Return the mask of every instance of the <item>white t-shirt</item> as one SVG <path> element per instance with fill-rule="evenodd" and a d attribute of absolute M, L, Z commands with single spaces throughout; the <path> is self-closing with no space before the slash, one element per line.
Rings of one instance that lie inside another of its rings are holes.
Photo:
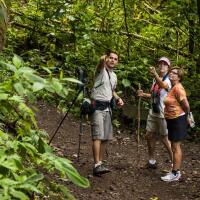
<path fill-rule="evenodd" d="M 107 72 L 105 66 L 100 72 L 95 79 L 94 84 L 91 95 L 91 98 L 95 100 L 104 101 L 110 101 L 113 95 L 112 92 L 116 87 L 117 83 L 117 77 L 115 73 L 113 71 L 109 70 L 108 69 L 108 73 Z M 109 72 L 110 78 L 110 80 L 108 74 Z M 111 87 L 112 84 L 112 89 Z"/>

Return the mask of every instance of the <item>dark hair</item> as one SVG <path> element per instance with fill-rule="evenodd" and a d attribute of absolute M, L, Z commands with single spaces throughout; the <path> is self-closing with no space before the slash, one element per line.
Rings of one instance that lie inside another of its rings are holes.
<path fill-rule="evenodd" d="M 119 60 L 119 56 L 118 53 L 114 51 L 109 49 L 110 50 L 108 50 L 104 53 L 108 56 L 110 56 L 111 53 L 116 54 L 118 57 Z"/>
<path fill-rule="evenodd" d="M 170 72 L 175 69 L 177 70 L 177 74 L 180 79 L 180 83 L 182 81 L 185 73 L 182 67 L 176 66 L 175 66 L 171 68 L 170 71 Z"/>

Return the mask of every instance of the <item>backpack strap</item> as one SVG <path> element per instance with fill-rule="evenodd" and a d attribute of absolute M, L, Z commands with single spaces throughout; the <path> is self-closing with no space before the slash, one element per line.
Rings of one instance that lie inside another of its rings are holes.
<path fill-rule="evenodd" d="M 111 91 L 113 92 L 111 80 L 110 73 L 109 73 L 107 68 L 106 67 L 106 71 L 109 77 L 110 87 L 111 85 Z"/>

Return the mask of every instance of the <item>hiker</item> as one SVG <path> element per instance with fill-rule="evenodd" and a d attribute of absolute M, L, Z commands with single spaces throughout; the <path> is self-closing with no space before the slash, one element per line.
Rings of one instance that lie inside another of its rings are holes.
<path fill-rule="evenodd" d="M 93 175 L 98 176 L 102 174 L 108 173 L 110 171 L 103 162 L 103 158 L 105 151 L 106 146 L 109 140 L 111 140 L 113 136 L 113 130 L 111 117 L 112 113 L 111 106 L 111 100 L 113 97 L 116 101 L 117 106 L 121 107 L 124 103 L 122 99 L 116 94 L 115 90 L 117 83 L 117 77 L 113 70 L 118 63 L 118 54 L 111 51 L 101 57 L 96 69 L 95 75 L 95 79 L 94 84 L 91 95 L 92 103 L 94 107 L 95 111 L 92 115 L 92 123 L 91 121 L 92 129 L 93 152 L 94 162 Z"/>
<path fill-rule="evenodd" d="M 152 104 L 151 108 L 148 115 L 146 129 L 146 136 L 148 149 L 148 153 L 149 159 L 147 164 L 147 168 L 156 169 L 157 167 L 157 163 L 155 157 L 154 158 L 155 146 L 157 137 L 159 137 L 167 150 L 167 151 L 169 155 L 170 161 L 172 161 L 172 154 L 171 145 L 168 139 L 168 133 L 167 128 L 166 121 L 164 117 L 164 107 L 163 100 L 164 98 L 167 94 L 171 87 L 171 83 L 168 76 L 168 72 L 170 67 L 170 63 L 169 59 L 165 57 L 161 57 L 158 61 L 158 74 L 156 71 L 155 67 L 151 67 L 150 70 L 151 75 L 154 77 L 153 83 L 151 88 L 150 93 L 144 93 L 143 90 L 138 90 L 138 96 L 144 97 L 147 98 L 151 98 Z"/>
<path fill-rule="evenodd" d="M 172 88 L 171 90 L 167 95 L 164 100 L 165 108 L 164 112 L 167 123 L 168 133 L 168 137 L 171 142 L 172 149 L 173 155 L 173 166 L 172 171 L 165 176 L 164 176 L 160 178 L 164 181 L 172 182 L 170 181 L 177 181 L 180 179 L 181 175 L 180 169 L 182 160 L 182 155 L 181 144 L 182 140 L 186 137 L 188 124 L 189 123 L 191 122 L 189 116 L 190 111 L 190 107 L 186 96 L 186 92 L 181 82 L 183 78 L 183 71 L 182 69 L 178 67 L 173 67 L 169 74 L 169 78 L 172 84 Z"/>

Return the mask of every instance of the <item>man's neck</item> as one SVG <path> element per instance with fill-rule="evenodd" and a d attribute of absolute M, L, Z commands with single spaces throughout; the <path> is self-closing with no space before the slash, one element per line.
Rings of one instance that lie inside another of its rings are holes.
<path fill-rule="evenodd" d="M 113 71 L 113 68 L 108 66 L 106 66 L 106 69 L 111 72 Z"/>

